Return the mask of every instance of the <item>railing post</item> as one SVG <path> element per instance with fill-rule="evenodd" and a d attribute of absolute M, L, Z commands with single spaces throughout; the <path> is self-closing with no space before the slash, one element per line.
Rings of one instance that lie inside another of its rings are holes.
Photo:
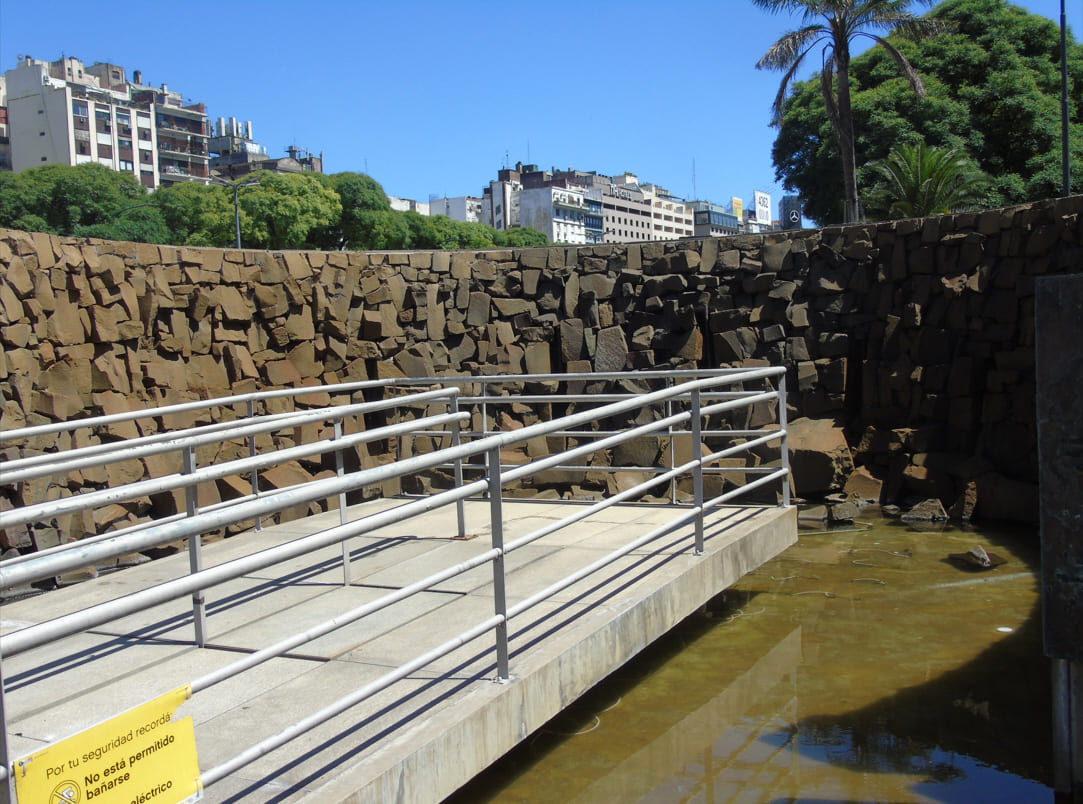
<path fill-rule="evenodd" d="M 196 645 L 204 648 L 206 640 L 206 607 L 204 593 L 201 588 L 192 594 L 193 616 Z M 193 575 L 203 570 L 201 543 L 202 534 L 196 533 L 188 537 L 188 545 L 190 570 Z M 198 486 L 190 485 L 185 488 L 186 504 L 186 515 L 193 518 L 198 512 Z M 192 474 L 196 469 L 196 459 L 194 446 L 186 446 L 183 452 L 183 474 Z"/>
<path fill-rule="evenodd" d="M 488 435 L 488 428 L 487 405 L 486 399 L 487 395 L 488 384 L 483 381 L 481 383 L 481 414 L 482 418 L 481 429 L 481 437 L 483 438 Z M 485 493 L 488 496 L 491 492 L 487 489 Z"/>
<path fill-rule="evenodd" d="M 349 586 L 352 580 L 351 573 L 349 539 L 344 539 L 341 543 L 343 567 L 343 586 Z M 339 493 L 338 500 L 340 515 L 340 524 L 344 526 L 347 522 L 347 515 L 346 510 L 347 504 L 345 491 Z M 344 462 L 342 451 L 339 447 L 335 451 L 336 475 L 341 479 L 344 475 Z M 341 418 L 334 420 L 333 426 L 334 430 L 333 440 L 340 440 L 343 436 L 343 423 Z"/>
<path fill-rule="evenodd" d="M 692 455 L 696 463 L 693 470 L 694 503 L 698 510 L 695 520 L 695 555 L 702 555 L 704 551 L 704 500 L 701 417 L 700 391 L 698 387 L 691 389 L 691 419 Z"/>
<path fill-rule="evenodd" d="M 486 454 L 489 485 L 492 548 L 500 551 L 493 561 L 493 585 L 495 614 L 504 619 L 496 628 L 497 673 L 499 681 L 506 681 L 509 677 L 509 659 L 506 598 L 505 591 L 505 566 L 503 548 L 502 488 L 500 458 L 500 447 L 490 448 Z"/>
<path fill-rule="evenodd" d="M 456 502 L 456 508 L 458 532 L 458 537 L 462 539 L 466 537 L 465 518 L 465 501 L 460 497 Z M 455 457 L 453 469 L 455 486 L 457 489 L 462 487 L 464 481 L 461 457 Z M 457 448 L 461 443 L 461 429 L 459 420 L 456 418 L 452 423 L 451 445 Z M 459 411 L 457 393 L 452 393 L 449 405 L 450 413 L 457 415 Z"/>
<path fill-rule="evenodd" d="M 782 468 L 785 470 L 782 480 L 781 506 L 786 507 L 790 506 L 790 470 L 788 448 L 787 399 L 786 384 L 786 375 L 782 374 L 779 378 L 778 389 L 779 420 L 782 436 L 780 441 L 781 461 Z"/>
<path fill-rule="evenodd" d="M 0 662 L 0 759 L 8 774 L 0 787 L 0 804 L 10 804 L 15 801 L 15 770 L 12 765 L 13 759 L 10 755 L 10 748 L 7 737 L 8 733 L 4 695 L 4 684 L 2 662 Z"/>
<path fill-rule="evenodd" d="M 676 450 L 674 436 L 674 429 L 672 424 L 667 426 L 669 437 L 669 441 L 670 471 L 676 466 Z M 669 484 L 670 490 L 671 504 L 677 504 L 677 477 L 672 477 Z M 672 405 L 672 399 L 667 399 L 665 403 L 665 414 L 667 418 L 671 416 L 673 412 Z M 667 388 L 672 387 L 673 383 L 669 378 L 666 378 L 665 384 Z"/>
<path fill-rule="evenodd" d="M 259 490 L 258 468 L 253 467 L 251 474 L 251 487 L 253 496 L 258 496 Z M 257 454 L 256 439 L 255 433 L 248 437 L 249 451 L 249 456 L 254 458 Z M 254 418 L 255 414 L 254 400 L 249 399 L 247 403 L 247 416 L 250 422 Z M 255 522 L 255 529 L 258 531 L 262 530 L 262 517 L 257 516 Z"/>

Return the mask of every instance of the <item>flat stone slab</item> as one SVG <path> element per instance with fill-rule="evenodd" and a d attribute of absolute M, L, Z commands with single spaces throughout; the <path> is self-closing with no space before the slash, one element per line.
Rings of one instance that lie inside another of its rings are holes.
<path fill-rule="evenodd" d="M 796 541 L 795 509 L 730 507 L 713 511 L 705 520 L 705 553 L 693 554 L 691 524 L 669 529 L 665 525 L 687 509 L 665 505 L 617 505 L 514 550 L 505 558 L 509 609 L 650 531 L 660 536 L 545 600 L 508 618 L 510 680 L 496 682 L 495 633 L 487 631 L 413 673 L 205 789 L 208 802 L 251 800 L 286 802 L 436 802 L 447 796 L 716 594 Z M 236 578 L 208 590 L 208 646 L 194 647 L 190 600 L 174 600 L 2 661 L 13 759 L 23 756 L 319 623 L 375 601 L 492 548 L 488 501 L 469 501 L 466 506 L 466 539 L 458 539 L 454 506 L 349 539 L 351 584 L 344 584 L 341 546 L 332 546 Z M 491 565 L 485 564 L 386 607 L 242 674 L 197 693 L 176 714 L 193 717 L 201 770 L 205 773 L 247 748 L 367 685 L 495 614 Z M 182 553 L 40 596 L 4 604 L 0 632 L 8 633 L 187 574 L 188 556 Z M 338 511 L 204 545 L 204 565 L 210 567 L 340 524 Z M 503 501 L 503 541 L 508 545 L 584 508 L 575 504 L 532 501 Z M 387 510 L 403 500 L 381 500 L 348 509 L 351 522 Z"/>

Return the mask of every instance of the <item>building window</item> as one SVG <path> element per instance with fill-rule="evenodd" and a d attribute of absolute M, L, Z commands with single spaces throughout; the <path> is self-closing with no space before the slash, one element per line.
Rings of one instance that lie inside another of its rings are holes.
<path fill-rule="evenodd" d="M 88 104 L 85 102 L 77 101 L 73 101 L 72 108 L 74 115 L 85 117 L 88 117 Z"/>
<path fill-rule="evenodd" d="M 134 165 L 131 161 L 127 160 L 119 160 L 119 169 L 125 171 L 134 172 Z"/>

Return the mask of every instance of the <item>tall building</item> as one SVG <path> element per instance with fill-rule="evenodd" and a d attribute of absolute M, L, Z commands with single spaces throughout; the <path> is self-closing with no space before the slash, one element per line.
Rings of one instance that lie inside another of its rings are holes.
<path fill-rule="evenodd" d="M 151 189 L 187 181 L 206 183 L 209 179 L 209 130 L 204 103 L 184 103 L 183 96 L 163 83 L 159 89 L 142 83 L 142 75 L 137 69 L 129 82 L 124 67 L 100 62 L 87 67 L 77 58 L 66 57 L 50 63 L 24 57 L 15 69 L 5 72 L 12 169 L 18 171 L 44 164 L 75 165 L 92 162 L 135 175 L 143 185 Z"/>
<path fill-rule="evenodd" d="M 273 158 L 269 156 L 265 147 L 254 140 L 251 120 L 241 123 L 234 117 L 228 118 L 218 117 L 215 127 L 214 136 L 210 138 L 209 149 L 212 155 L 210 162 L 211 171 L 216 176 L 232 180 L 257 171 L 266 170 L 278 173 L 322 172 L 323 155 L 316 156 L 296 146 L 290 146 L 285 157 Z"/>
<path fill-rule="evenodd" d="M 429 204 L 430 216 L 443 215 L 462 222 L 484 222 L 482 213 L 483 209 L 482 198 L 469 196 L 449 197 L 442 197 L 430 196 Z"/>
<path fill-rule="evenodd" d="M 733 235 L 740 233 L 741 229 L 741 222 L 735 214 L 726 210 L 723 206 L 706 201 L 691 201 L 686 204 L 692 212 L 694 233 L 694 237 L 713 237 Z"/>
<path fill-rule="evenodd" d="M 8 118 L 6 84 L 6 80 L 4 76 L 0 74 L 0 171 L 9 171 L 12 169 L 11 160 L 11 152 L 10 139 L 8 125 Z"/>

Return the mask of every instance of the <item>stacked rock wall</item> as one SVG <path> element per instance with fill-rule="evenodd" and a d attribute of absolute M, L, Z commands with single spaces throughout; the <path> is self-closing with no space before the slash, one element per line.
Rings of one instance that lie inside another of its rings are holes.
<path fill-rule="evenodd" d="M 789 369 L 790 418 L 831 419 L 846 436 L 854 465 L 885 503 L 935 496 L 965 517 L 977 506 L 990 516 L 1025 519 L 1037 476 L 1033 335 L 1035 275 L 1078 272 L 1083 261 L 1082 198 L 1069 198 L 1002 210 L 790 233 L 660 243 L 470 252 L 270 252 L 183 248 L 61 238 L 0 229 L 1 429 L 273 387 L 395 377 L 785 364 Z M 795 477 L 799 493 L 837 491 L 847 478 L 812 471 Z"/>

